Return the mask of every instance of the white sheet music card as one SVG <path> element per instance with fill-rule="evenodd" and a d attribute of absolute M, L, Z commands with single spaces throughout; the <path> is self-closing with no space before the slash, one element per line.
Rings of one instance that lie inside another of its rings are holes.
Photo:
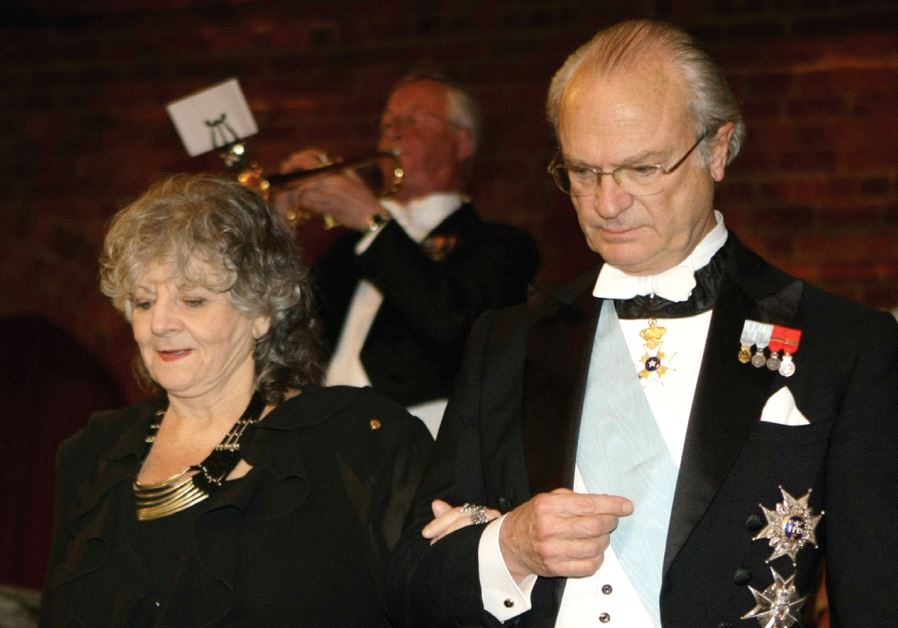
<path fill-rule="evenodd" d="M 257 126 L 239 85 L 237 79 L 230 79 L 170 103 L 166 107 L 189 155 L 194 156 L 222 147 L 230 143 L 257 133 Z"/>

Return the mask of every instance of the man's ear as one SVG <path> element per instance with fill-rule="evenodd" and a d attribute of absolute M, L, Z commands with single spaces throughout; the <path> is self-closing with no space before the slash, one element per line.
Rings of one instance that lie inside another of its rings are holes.
<path fill-rule="evenodd" d="M 711 176 L 715 182 L 721 181 L 724 177 L 729 149 L 729 142 L 735 130 L 735 125 L 731 122 L 726 122 L 717 130 L 712 139 L 713 145 L 708 166 Z"/>
<path fill-rule="evenodd" d="M 464 128 L 458 128 L 456 134 L 456 146 L 457 158 L 459 162 L 463 162 L 470 158 L 474 153 L 476 149 L 473 135 L 470 129 Z"/>

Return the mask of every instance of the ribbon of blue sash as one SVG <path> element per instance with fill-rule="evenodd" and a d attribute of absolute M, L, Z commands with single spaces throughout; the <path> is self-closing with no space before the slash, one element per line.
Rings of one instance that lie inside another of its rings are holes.
<path fill-rule="evenodd" d="M 638 378 L 611 300 L 604 300 L 592 351 L 577 450 L 577 466 L 589 492 L 624 496 L 634 503 L 634 514 L 621 519 L 617 528 L 611 535 L 611 544 L 624 570 L 656 626 L 661 626 L 659 600 L 667 532 L 678 470 L 662 436 Z"/>

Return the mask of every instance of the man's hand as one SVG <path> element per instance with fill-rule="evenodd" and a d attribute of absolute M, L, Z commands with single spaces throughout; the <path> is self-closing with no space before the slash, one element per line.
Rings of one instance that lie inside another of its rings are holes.
<path fill-rule="evenodd" d="M 517 583 L 531 574 L 547 577 L 581 577 L 592 575 L 602 564 L 605 551 L 610 543 L 610 535 L 617 526 L 619 518 L 633 513 L 633 504 L 625 498 L 617 496 L 575 493 L 567 489 L 560 488 L 548 493 L 539 494 L 511 511 L 503 521 L 500 533 L 500 546 L 505 563 Z"/>
<path fill-rule="evenodd" d="M 471 511 L 462 511 L 462 507 L 453 507 L 447 502 L 435 499 L 432 503 L 432 510 L 435 518 L 422 529 L 422 536 L 430 540 L 431 545 L 452 532 L 473 523 Z M 486 508 L 482 511 L 488 521 L 498 517 L 502 513 L 493 509 Z"/>
<path fill-rule="evenodd" d="M 360 231 L 366 230 L 372 215 L 383 211 L 375 195 L 361 179 L 350 169 L 339 173 L 330 173 L 301 180 L 274 194 L 273 205 L 281 215 L 286 216 L 290 210 L 295 208 L 320 214 L 330 215 L 343 226 Z M 298 170 L 307 170 L 327 165 L 330 161 L 325 152 L 315 148 L 308 148 L 293 154 L 280 164 L 280 172 L 286 173 Z"/>

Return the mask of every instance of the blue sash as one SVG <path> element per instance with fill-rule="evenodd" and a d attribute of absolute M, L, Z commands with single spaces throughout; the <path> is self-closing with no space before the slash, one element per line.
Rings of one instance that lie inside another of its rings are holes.
<path fill-rule="evenodd" d="M 634 514 L 621 519 L 617 529 L 611 534 L 611 544 L 624 570 L 655 624 L 661 626 L 659 601 L 667 533 L 678 470 L 662 436 L 639 381 L 611 300 L 604 300 L 593 347 L 579 436 L 576 462 L 589 493 L 622 495 L 635 503 Z"/>

